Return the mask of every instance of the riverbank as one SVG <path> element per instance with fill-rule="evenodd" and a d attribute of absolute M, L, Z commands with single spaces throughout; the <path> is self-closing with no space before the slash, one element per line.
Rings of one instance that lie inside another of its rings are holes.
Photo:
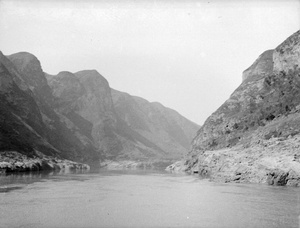
<path fill-rule="evenodd" d="M 164 168 L 169 165 L 173 163 L 175 161 L 169 160 L 154 160 L 144 161 L 124 160 L 116 160 L 118 161 L 110 160 L 105 160 L 99 163 L 101 168 L 106 168 L 111 170 L 118 169 L 149 169 L 160 168 L 160 169 Z"/>
<path fill-rule="evenodd" d="M 41 171 L 44 170 L 89 170 L 90 166 L 86 164 L 74 162 L 69 160 L 43 155 L 29 157 L 15 151 L 5 151 L 0 153 L 0 173 L 19 172 Z"/>
<path fill-rule="evenodd" d="M 299 153 L 300 147 L 300 136 L 296 136 L 285 139 L 277 138 L 272 138 L 268 140 L 259 140 L 253 143 L 246 148 L 242 145 L 234 147 L 211 151 L 198 152 L 198 154 L 190 154 L 186 159 L 174 163 L 165 169 L 172 172 L 183 172 L 196 173 L 204 177 L 210 178 L 212 181 L 221 182 L 250 183 L 266 183 L 270 185 L 289 186 L 300 186 L 300 157 Z"/>

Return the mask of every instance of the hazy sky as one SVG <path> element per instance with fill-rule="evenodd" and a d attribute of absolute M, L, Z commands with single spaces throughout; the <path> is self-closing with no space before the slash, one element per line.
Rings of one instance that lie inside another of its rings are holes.
<path fill-rule="evenodd" d="M 75 72 L 85 69 L 95 69 L 108 80 L 112 88 L 142 97 L 150 101 L 157 101 L 168 107 L 172 108 L 199 125 L 226 100 L 242 81 L 242 71 L 249 67 L 263 51 L 274 48 L 300 28 L 300 0 L 256 1 L 196 1 L 171 0 L 163 1 L 129 1 L 123 0 L 95 1 L 58 1 L 42 0 L 28 1 L 0 0 L 0 50 L 6 55 L 26 50 L 39 58 L 45 73 L 56 74 L 61 71 Z"/>

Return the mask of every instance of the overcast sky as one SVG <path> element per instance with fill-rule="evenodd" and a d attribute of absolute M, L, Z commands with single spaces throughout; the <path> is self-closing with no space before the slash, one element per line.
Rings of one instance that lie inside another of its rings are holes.
<path fill-rule="evenodd" d="M 28 1 L 0 0 L 0 50 L 6 55 L 24 51 L 34 54 L 40 60 L 44 71 L 51 74 L 56 74 L 61 71 L 75 72 L 86 69 L 95 69 L 108 80 L 112 88 L 145 98 L 150 101 L 157 101 L 177 111 L 194 122 L 200 124 L 226 100 L 242 81 L 242 71 L 249 67 L 263 51 L 275 48 L 289 36 L 300 28 L 300 0 L 256 1 L 178 1 L 174 0 L 162 1 L 127 1 L 122 0 L 96 1 L 58 1 L 42 0 Z"/>

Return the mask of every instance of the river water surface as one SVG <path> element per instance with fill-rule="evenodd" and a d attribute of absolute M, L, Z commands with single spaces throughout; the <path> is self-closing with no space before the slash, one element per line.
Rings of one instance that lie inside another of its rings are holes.
<path fill-rule="evenodd" d="M 161 171 L 150 170 L 146 171 L 109 171 L 101 170 L 96 172 L 85 173 L 47 174 L 35 174 L 0 176 L 0 227 L 133 227 L 243 227 L 299 227 L 299 219 L 300 209 L 299 205 L 300 192 L 299 188 L 278 187 L 250 184 L 226 184 L 214 183 L 201 179 L 197 176 L 172 174 Z"/>

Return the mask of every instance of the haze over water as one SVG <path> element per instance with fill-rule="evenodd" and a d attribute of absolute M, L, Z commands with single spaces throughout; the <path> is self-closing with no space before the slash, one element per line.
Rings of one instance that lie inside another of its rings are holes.
<path fill-rule="evenodd" d="M 298 227 L 299 205 L 299 198 L 300 194 L 297 188 L 279 187 L 274 187 L 263 185 L 247 184 L 226 184 L 214 183 L 201 179 L 197 176 L 172 174 L 161 171 L 137 171 L 109 171 L 102 170 L 92 173 L 77 174 L 23 175 L 0 176 L 0 227 Z"/>

